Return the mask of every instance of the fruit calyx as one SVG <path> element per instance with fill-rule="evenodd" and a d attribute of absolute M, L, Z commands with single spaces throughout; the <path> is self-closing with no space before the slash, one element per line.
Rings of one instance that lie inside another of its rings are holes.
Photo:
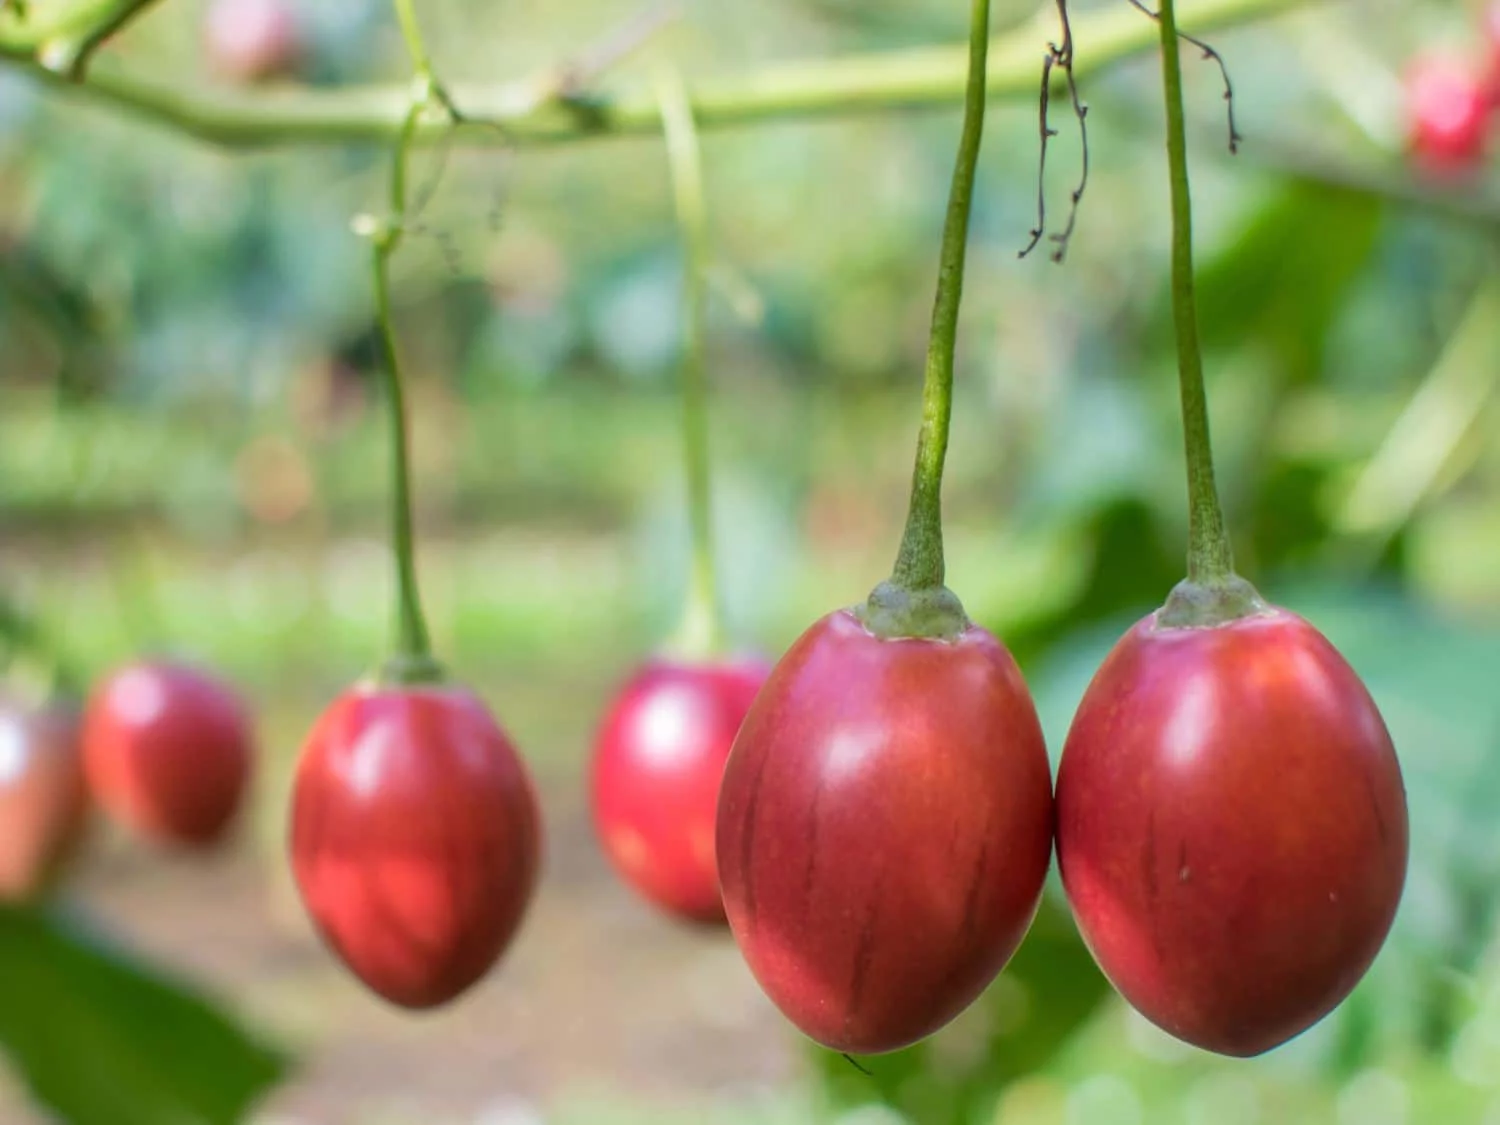
<path fill-rule="evenodd" d="M 959 598 L 944 585 L 911 589 L 891 579 L 877 585 L 864 603 L 851 610 L 870 633 L 883 640 L 924 639 L 954 641 L 966 631 L 971 624 Z"/>
<path fill-rule="evenodd" d="M 398 654 L 389 658 L 379 669 L 376 680 L 381 687 L 402 687 L 443 684 L 447 679 L 447 674 L 442 664 L 429 654 Z"/>
<path fill-rule="evenodd" d="M 1251 583 L 1231 572 L 1223 577 L 1198 581 L 1186 579 L 1173 588 L 1161 610 L 1156 613 L 1156 628 L 1210 628 L 1267 612 L 1268 604 Z"/>

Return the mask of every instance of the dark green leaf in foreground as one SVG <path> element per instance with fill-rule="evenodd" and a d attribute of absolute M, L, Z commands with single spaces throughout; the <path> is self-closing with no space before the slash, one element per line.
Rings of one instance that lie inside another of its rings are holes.
<path fill-rule="evenodd" d="M 0 1048 L 34 1097 L 69 1125 L 218 1125 L 242 1121 L 255 1100 L 284 1073 L 286 1058 L 249 1035 L 209 1001 L 147 970 L 57 910 L 44 912 L 0 908 Z"/>

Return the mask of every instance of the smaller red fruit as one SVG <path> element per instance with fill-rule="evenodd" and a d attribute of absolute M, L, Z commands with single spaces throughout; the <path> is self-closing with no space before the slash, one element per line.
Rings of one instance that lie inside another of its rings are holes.
<path fill-rule="evenodd" d="M 595 828 L 607 855 L 624 880 L 652 902 L 693 922 L 724 922 L 724 914 L 715 859 L 715 819 L 724 766 L 738 730 L 771 668 L 760 660 L 699 664 L 658 658 L 635 672 L 611 705 L 599 731 L 592 767 L 591 801 Z"/>
<path fill-rule="evenodd" d="M 231 686 L 201 670 L 167 662 L 139 662 L 118 669 L 97 686 L 87 705 L 84 727 L 84 763 L 89 785 L 102 808 L 129 829 L 159 842 L 203 849 L 220 840 L 235 817 L 248 786 L 254 753 L 251 723 L 240 699 Z"/>
<path fill-rule="evenodd" d="M 204 28 L 205 50 L 216 70 L 231 81 L 251 83 L 286 74 L 294 69 L 302 52 L 303 36 L 296 12 L 287 0 L 215 0 L 207 12 Z"/>
<path fill-rule="evenodd" d="M 1483 157 L 1491 108 L 1485 85 L 1461 59 L 1440 55 L 1423 55 L 1413 63 L 1407 77 L 1407 86 L 1410 121 L 1409 138 L 1413 153 L 1421 164 L 1433 171 L 1448 172 L 1472 169 Z"/>
<path fill-rule="evenodd" d="M 56 704 L 36 710 L 6 699 L 0 702 L 0 902 L 22 902 L 36 897 L 46 889 L 75 852 L 86 827 L 89 804 L 79 744 L 79 718 L 72 707 Z"/>
<path fill-rule="evenodd" d="M 432 1008 L 451 1001 L 486 974 L 517 932 L 533 894 L 540 858 L 540 818 L 531 778 L 512 744 L 479 699 L 461 687 L 436 686 L 355 687 L 338 698 L 318 720 L 305 745 L 294 783 L 290 831 L 291 864 L 302 898 L 321 936 L 357 977 L 392 1004 L 413 1009 Z"/>

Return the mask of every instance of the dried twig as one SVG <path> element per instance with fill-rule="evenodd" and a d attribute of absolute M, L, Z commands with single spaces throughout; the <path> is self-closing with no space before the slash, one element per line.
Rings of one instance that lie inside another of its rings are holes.
<path fill-rule="evenodd" d="M 1227 65 L 1221 54 L 1214 48 L 1202 40 L 1179 30 L 1178 37 L 1202 51 L 1204 60 L 1214 62 L 1220 70 L 1225 90 L 1224 97 L 1227 104 L 1227 111 L 1229 135 L 1229 152 L 1237 154 L 1243 137 L 1238 131 L 1235 115 L 1233 87 Z M 1142 0 L 1128 0 L 1133 6 L 1153 20 L 1159 21 L 1161 14 L 1148 8 Z"/>
<path fill-rule="evenodd" d="M 1072 193 L 1068 219 L 1063 229 L 1049 236 L 1053 244 L 1052 261 L 1060 263 L 1065 259 L 1068 244 L 1076 225 L 1079 208 L 1088 183 L 1090 163 L 1086 121 L 1088 108 L 1081 100 L 1074 72 L 1075 51 L 1071 21 L 1065 0 L 1056 0 L 1062 28 L 1061 42 L 1050 43 L 1043 65 L 1040 96 L 1040 154 L 1038 176 L 1038 219 L 1027 246 L 1020 251 L 1019 257 L 1026 258 L 1041 241 L 1046 231 L 1045 167 L 1049 142 L 1058 132 L 1050 126 L 1049 116 L 1054 68 L 1064 72 L 1073 111 L 1079 124 L 1082 164 L 1079 182 Z"/>

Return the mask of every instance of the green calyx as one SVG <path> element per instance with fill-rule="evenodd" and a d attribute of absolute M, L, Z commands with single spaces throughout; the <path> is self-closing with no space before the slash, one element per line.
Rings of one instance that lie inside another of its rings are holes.
<path fill-rule="evenodd" d="M 885 640 L 910 639 L 956 640 L 969 628 L 971 623 L 957 595 L 943 585 L 911 589 L 889 580 L 878 584 L 863 604 L 854 608 L 853 612 L 871 634 Z"/>
<path fill-rule="evenodd" d="M 1231 572 L 1226 576 L 1210 581 L 1183 580 L 1172 590 L 1163 607 L 1156 615 L 1156 625 L 1161 628 L 1209 628 L 1266 612 L 1268 604 L 1251 583 Z"/>
<path fill-rule="evenodd" d="M 384 687 L 402 687 L 446 683 L 447 675 L 444 666 L 429 654 L 398 654 L 385 661 L 380 667 L 376 677 L 377 683 Z"/>

